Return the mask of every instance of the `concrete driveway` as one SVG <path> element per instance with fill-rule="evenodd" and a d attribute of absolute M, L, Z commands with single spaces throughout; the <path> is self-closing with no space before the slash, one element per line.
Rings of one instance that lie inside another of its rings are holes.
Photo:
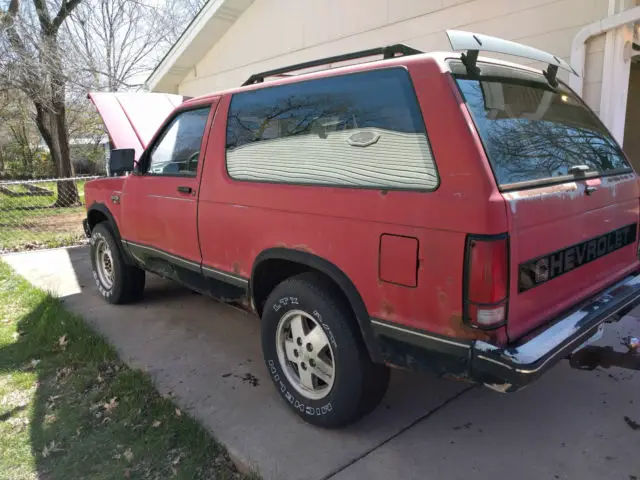
<path fill-rule="evenodd" d="M 324 431 L 305 424 L 285 408 L 272 386 L 261 359 L 258 318 L 193 293 L 154 276 L 149 276 L 145 301 L 131 306 L 109 306 L 98 297 L 91 274 L 87 247 L 80 247 L 7 255 L 2 258 L 33 283 L 60 296 L 69 309 L 82 315 L 93 327 L 105 335 L 129 364 L 149 372 L 161 394 L 172 395 L 177 403 L 203 423 L 240 464 L 257 470 L 265 479 L 489 479 L 502 478 L 533 479 L 601 479 L 640 480 L 640 374 L 617 369 L 579 372 L 562 363 L 537 383 L 519 393 L 507 395 L 423 375 L 394 371 L 388 394 L 379 409 L 359 423 L 342 431 Z M 640 332 L 640 319 L 632 314 L 606 333 L 603 341 L 618 346 L 621 336 Z"/>

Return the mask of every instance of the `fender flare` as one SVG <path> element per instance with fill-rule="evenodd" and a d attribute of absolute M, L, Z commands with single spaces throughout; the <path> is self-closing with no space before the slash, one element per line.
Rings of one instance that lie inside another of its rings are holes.
<path fill-rule="evenodd" d="M 98 202 L 94 202 L 87 210 L 87 220 L 92 211 L 96 211 L 101 213 L 105 215 L 109 224 L 113 231 L 117 241 L 121 243 L 121 237 L 117 223 L 114 217 L 105 204 Z"/>
<path fill-rule="evenodd" d="M 384 363 L 379 343 L 371 324 L 371 320 L 364 302 L 353 282 L 340 268 L 328 260 L 317 255 L 303 251 L 280 247 L 274 247 L 262 251 L 256 258 L 253 264 L 249 286 L 249 295 L 252 303 L 254 299 L 252 285 L 256 270 L 264 261 L 276 259 L 289 261 L 307 266 L 328 276 L 342 291 L 354 312 L 363 340 L 372 360 L 377 363 Z"/>
<path fill-rule="evenodd" d="M 91 212 L 96 211 L 104 214 L 107 219 L 107 222 L 112 230 L 116 240 L 124 257 L 125 262 L 130 265 L 138 265 L 139 263 L 131 254 L 127 246 L 122 240 L 116 220 L 105 204 L 98 202 L 94 202 L 87 210 L 87 222 Z"/>

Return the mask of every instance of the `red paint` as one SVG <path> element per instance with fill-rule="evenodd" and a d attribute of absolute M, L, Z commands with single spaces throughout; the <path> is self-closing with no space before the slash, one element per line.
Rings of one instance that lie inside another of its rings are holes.
<path fill-rule="evenodd" d="M 415 238 L 392 235 L 381 235 L 380 242 L 379 275 L 382 281 L 412 287 L 417 286 L 418 248 L 418 240 Z"/>
<path fill-rule="evenodd" d="M 517 338 L 638 267 L 635 245 L 631 245 L 520 295 L 517 285 L 519 263 L 637 221 L 639 189 L 635 173 L 613 183 L 612 179 L 598 181 L 599 195 L 585 198 L 579 181 L 576 193 L 557 193 L 558 186 L 519 191 L 519 200 L 500 193 L 466 107 L 446 70 L 445 60 L 455 54 L 406 57 L 313 73 L 304 78 L 314 78 L 403 64 L 411 74 L 439 172 L 440 186 L 434 193 L 358 189 L 243 182 L 231 180 L 225 169 L 226 120 L 232 93 L 265 87 L 261 84 L 239 88 L 186 102 L 177 109 L 219 100 L 217 111 L 211 113 L 209 137 L 204 139 L 198 174 L 194 179 L 134 176 L 93 181 L 86 185 L 87 205 L 100 201 L 111 209 L 124 239 L 148 244 L 214 268 L 249 278 L 257 255 L 266 249 L 285 246 L 310 252 L 333 263 L 351 279 L 364 301 L 370 316 L 427 331 L 458 338 L 488 338 L 488 334 L 462 325 L 463 264 L 467 234 L 486 235 L 510 234 L 510 266 L 508 325 L 489 334 L 498 343 Z M 188 182 L 198 194 L 191 196 L 177 193 L 176 187 Z M 113 191 L 122 191 L 121 205 L 115 206 L 108 200 Z M 267 85 L 295 82 L 297 78 L 282 78 Z M 415 289 L 388 282 L 413 285 Z"/>
<path fill-rule="evenodd" d="M 102 117 L 108 128 L 110 139 L 115 148 L 134 148 L 136 152 L 136 160 L 140 156 L 161 124 L 174 109 L 182 103 L 183 97 L 177 95 L 154 93 L 114 93 L 92 92 L 89 97 Z"/>

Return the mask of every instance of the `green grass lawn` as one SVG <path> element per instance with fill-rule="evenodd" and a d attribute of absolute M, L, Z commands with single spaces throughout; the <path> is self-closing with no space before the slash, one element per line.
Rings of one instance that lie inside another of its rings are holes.
<path fill-rule="evenodd" d="M 32 184 L 50 191 L 52 195 L 32 195 L 13 197 L 0 193 L 0 251 L 9 251 L 38 248 L 66 246 L 76 244 L 84 240 L 84 236 L 81 222 L 85 214 L 84 207 L 58 208 L 49 208 L 57 201 L 57 187 L 55 182 L 39 182 Z M 84 186 L 87 181 L 76 181 L 81 204 L 84 202 Z M 8 184 L 7 189 L 16 192 L 27 192 L 23 184 Z"/>
<path fill-rule="evenodd" d="M 144 373 L 129 368 L 119 360 L 113 348 L 86 326 L 81 318 L 66 311 L 57 299 L 30 285 L 0 260 L 0 478 L 13 480 L 30 479 L 181 479 L 220 479 L 245 478 L 234 469 L 223 449 L 190 417 L 176 408 L 171 401 L 160 396 Z"/>

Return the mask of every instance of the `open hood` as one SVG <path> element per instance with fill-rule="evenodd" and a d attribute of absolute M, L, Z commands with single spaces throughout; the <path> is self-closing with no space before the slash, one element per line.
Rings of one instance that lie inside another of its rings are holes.
<path fill-rule="evenodd" d="M 93 102 L 102 118 L 114 148 L 131 148 L 135 149 L 137 160 L 153 137 L 157 130 L 176 107 L 189 98 L 179 95 L 159 93 L 131 92 L 92 92 L 87 96 Z"/>

